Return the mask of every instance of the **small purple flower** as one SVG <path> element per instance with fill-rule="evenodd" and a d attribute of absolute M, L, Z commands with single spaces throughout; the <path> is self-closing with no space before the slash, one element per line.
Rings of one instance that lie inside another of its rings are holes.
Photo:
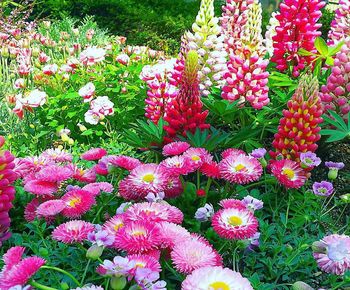
<path fill-rule="evenodd" d="M 313 191 L 315 195 L 324 196 L 330 196 L 333 192 L 334 189 L 332 183 L 326 181 L 322 181 L 320 182 L 314 182 L 313 187 Z"/>
<path fill-rule="evenodd" d="M 261 233 L 260 232 L 256 232 L 252 237 L 247 240 L 251 243 L 250 244 L 248 247 L 248 250 L 253 250 L 254 248 L 259 246 L 260 244 L 259 240 L 260 238 Z"/>
<path fill-rule="evenodd" d="M 250 156 L 251 156 L 258 159 L 263 158 L 264 158 L 264 157 L 267 152 L 268 151 L 264 148 L 256 148 L 258 149 L 254 149 L 250 154 Z"/>
<path fill-rule="evenodd" d="M 330 169 L 334 169 L 339 170 L 344 168 L 345 166 L 346 165 L 342 162 L 336 162 L 329 161 L 325 162 L 326 167 L 328 167 Z"/>
<path fill-rule="evenodd" d="M 109 260 L 104 260 L 103 265 L 102 263 L 101 267 L 106 270 L 106 275 L 113 275 L 117 276 L 120 275 L 125 276 L 129 275 L 131 270 L 135 267 L 135 262 L 133 261 L 129 261 L 129 259 L 125 257 L 117 256 L 113 259 L 113 262 Z"/>
<path fill-rule="evenodd" d="M 139 286 L 143 289 L 160 290 L 166 290 L 166 282 L 161 280 L 162 281 L 156 281 L 158 280 L 160 276 L 158 272 L 152 270 L 147 268 L 139 268 L 139 266 L 136 270 L 135 276 L 135 280 Z"/>
<path fill-rule="evenodd" d="M 130 202 L 126 202 L 122 203 L 118 208 L 117 207 L 116 214 L 120 214 L 124 213 L 127 209 L 127 208 L 131 206 L 133 204 Z"/>
<path fill-rule="evenodd" d="M 249 195 L 242 200 L 242 201 L 247 207 L 249 210 L 253 211 L 258 210 L 263 208 L 263 202 L 260 200 L 253 197 Z"/>
<path fill-rule="evenodd" d="M 335 180 L 337 178 L 338 174 L 338 170 L 344 168 L 345 164 L 342 162 L 337 162 L 327 161 L 329 162 L 325 162 L 326 167 L 328 167 L 329 168 L 328 177 L 331 180 Z"/>
<path fill-rule="evenodd" d="M 152 193 L 150 193 L 145 197 L 148 202 L 155 202 L 162 201 L 164 199 L 165 195 L 165 193 L 164 192 L 160 192 L 156 194 Z"/>
<path fill-rule="evenodd" d="M 207 221 L 212 217 L 214 213 L 214 209 L 212 205 L 210 204 L 205 204 L 205 206 L 197 209 L 196 213 L 195 214 L 195 219 L 201 222 L 203 222 Z"/>
<path fill-rule="evenodd" d="M 104 230 L 101 230 L 96 232 L 90 232 L 88 235 L 88 240 L 94 244 L 96 244 L 99 246 L 103 246 L 105 247 L 110 246 L 114 243 L 114 239 L 115 239 L 113 235 L 109 234 L 110 233 Z"/>
<path fill-rule="evenodd" d="M 300 154 L 300 158 L 302 165 L 302 167 L 307 168 L 314 167 L 320 165 L 321 161 L 321 160 L 315 153 L 311 152 L 305 152 L 307 153 L 302 153 Z"/>

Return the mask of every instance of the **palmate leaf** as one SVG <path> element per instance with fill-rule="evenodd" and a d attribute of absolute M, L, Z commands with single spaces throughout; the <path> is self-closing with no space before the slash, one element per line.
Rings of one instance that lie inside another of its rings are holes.
<path fill-rule="evenodd" d="M 228 133 L 218 130 L 212 127 L 208 130 L 208 129 L 201 131 L 198 127 L 193 135 L 191 132 L 186 132 L 187 138 L 179 136 L 181 140 L 189 142 L 193 147 L 201 148 L 205 148 L 209 151 L 211 151 L 217 148 L 222 144 L 223 144 L 228 137 L 229 135 Z"/>
<path fill-rule="evenodd" d="M 334 142 L 339 141 L 348 137 L 350 137 L 350 112 L 348 113 L 347 120 L 348 120 L 346 125 L 346 123 L 342 117 L 335 112 L 333 111 L 328 111 L 329 113 L 334 119 L 331 118 L 327 116 L 323 116 L 323 118 L 326 124 L 332 125 L 336 129 L 324 129 L 320 131 L 321 136 L 322 135 L 329 135 L 328 140 L 327 138 L 326 142 Z"/>

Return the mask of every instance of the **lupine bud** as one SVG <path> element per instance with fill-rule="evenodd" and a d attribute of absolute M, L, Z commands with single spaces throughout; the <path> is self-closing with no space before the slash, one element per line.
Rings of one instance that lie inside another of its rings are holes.
<path fill-rule="evenodd" d="M 319 125 L 323 121 L 321 117 L 323 113 L 323 109 L 320 100 L 318 90 L 318 83 L 317 79 L 306 75 L 299 81 L 299 86 L 290 101 L 287 102 L 288 110 L 283 111 L 284 116 L 280 121 L 273 143 L 276 152 L 271 152 L 272 157 L 276 158 L 280 153 L 285 158 L 298 161 L 301 153 L 310 152 L 315 152 L 318 147 L 316 143 L 320 138 L 319 132 L 321 129 Z"/>
<path fill-rule="evenodd" d="M 299 76 L 300 72 L 307 66 L 311 64 L 314 57 L 310 56 L 299 56 L 298 51 L 302 48 L 311 52 L 315 52 L 315 48 L 314 44 L 316 37 L 320 36 L 321 32 L 317 30 L 322 26 L 317 23 L 322 14 L 320 10 L 325 4 L 325 2 L 318 0 L 284 0 L 280 5 L 280 13 L 276 17 L 280 24 L 276 27 L 276 35 L 272 38 L 273 40 L 274 53 L 271 60 L 277 64 L 277 69 L 282 72 L 286 71 L 291 65 L 292 69 L 292 75 L 295 77 Z"/>

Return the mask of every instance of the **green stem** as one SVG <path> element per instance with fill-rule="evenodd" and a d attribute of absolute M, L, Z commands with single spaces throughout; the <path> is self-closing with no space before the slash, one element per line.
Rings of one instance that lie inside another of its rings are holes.
<path fill-rule="evenodd" d="M 285 228 L 287 228 L 287 225 L 289 216 L 290 202 L 290 193 L 288 196 L 288 201 L 286 213 L 285 223 L 284 224 Z"/>
<path fill-rule="evenodd" d="M 277 182 L 276 179 L 272 178 L 270 179 L 262 180 L 258 182 L 249 184 L 250 185 L 247 185 L 243 188 L 235 192 L 235 194 L 237 194 L 248 189 L 252 187 L 258 186 L 262 184 L 275 184 Z"/>
<path fill-rule="evenodd" d="M 45 269 L 52 270 L 59 272 L 66 275 L 66 276 L 70 277 L 73 282 L 78 286 L 80 287 L 81 286 L 79 282 L 73 275 L 62 269 L 57 267 L 49 266 L 42 266 L 41 269 Z"/>
<path fill-rule="evenodd" d="M 30 281 L 32 282 L 29 282 L 29 286 L 30 285 L 37 289 L 50 290 L 57 290 L 56 288 L 52 288 L 41 284 L 34 281 Z"/>
<path fill-rule="evenodd" d="M 87 273 L 88 268 L 91 262 L 91 260 L 89 259 L 84 271 L 80 284 L 83 285 L 84 285 L 84 281 Z"/>
<path fill-rule="evenodd" d="M 200 172 L 201 171 L 197 170 L 197 188 L 199 191 L 200 187 Z"/>
<path fill-rule="evenodd" d="M 348 205 L 349 204 L 346 204 L 343 209 L 338 218 L 335 224 L 339 224 L 338 223 L 343 215 Z"/>

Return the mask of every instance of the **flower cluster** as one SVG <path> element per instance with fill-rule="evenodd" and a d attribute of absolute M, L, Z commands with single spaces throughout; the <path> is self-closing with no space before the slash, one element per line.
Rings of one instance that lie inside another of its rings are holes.
<path fill-rule="evenodd" d="M 9 231 L 10 224 L 10 220 L 9 211 L 12 207 L 12 203 L 14 199 L 15 195 L 15 190 L 12 184 L 17 178 L 17 177 L 13 170 L 14 166 L 14 157 L 9 151 L 5 151 L 1 149 L 4 144 L 5 140 L 1 135 L 0 138 L 0 246 L 3 241 L 7 240 L 11 235 Z"/>
<path fill-rule="evenodd" d="M 340 51 L 336 54 L 333 67 L 330 75 L 327 80 L 327 84 L 322 87 L 320 96 L 325 106 L 325 110 L 333 110 L 337 111 L 341 115 L 345 117 L 350 110 L 350 44 L 350 38 L 346 38 L 345 42 Z"/>
<path fill-rule="evenodd" d="M 113 186 L 106 182 L 96 182 L 97 165 L 89 169 L 82 169 L 72 162 L 72 155 L 65 151 L 58 148 L 54 149 L 48 149 L 38 156 L 29 157 L 16 159 L 14 171 L 17 175 L 23 179 L 24 190 L 36 196 L 27 206 L 25 212 L 25 216 L 28 221 L 33 221 L 36 217 L 44 218 L 48 221 L 53 220 L 56 216 L 60 214 L 68 218 L 78 218 L 91 209 L 96 202 L 96 196 L 103 191 L 109 193 L 113 191 Z M 93 148 L 81 155 L 84 160 L 98 160 L 104 157 L 107 153 L 104 149 L 98 148 Z M 65 190 L 63 185 L 69 181 L 74 181 L 82 183 L 90 183 L 82 187 L 79 186 L 67 186 Z"/>
<path fill-rule="evenodd" d="M 285 0 L 280 5 L 279 14 L 276 15 L 276 18 L 279 23 L 276 28 L 276 35 L 272 37 L 274 50 L 271 60 L 277 64 L 277 69 L 282 72 L 286 71 L 290 66 L 292 69 L 292 75 L 297 78 L 300 74 L 300 73 L 306 66 L 310 65 L 313 59 L 312 56 L 300 56 L 298 53 L 301 48 L 311 52 L 315 52 L 314 42 L 317 36 L 322 35 L 318 29 L 322 26 L 317 23 L 322 14 L 321 9 L 325 4 L 325 2 L 318 0 Z"/>
<path fill-rule="evenodd" d="M 319 125 L 322 121 L 323 108 L 319 96 L 318 82 L 316 78 L 312 78 L 308 76 L 304 76 L 300 81 L 299 85 L 295 93 L 287 104 L 289 110 L 283 110 L 283 116 L 278 127 L 278 132 L 274 135 L 274 140 L 272 144 L 276 151 L 271 153 L 273 157 L 277 157 L 279 154 L 288 159 L 299 161 L 301 153 L 311 152 L 315 152 L 318 146 L 316 143 L 320 138 L 319 132 L 321 129 Z"/>
<path fill-rule="evenodd" d="M 226 49 L 229 55 L 229 59 L 227 63 L 227 70 L 224 74 L 225 84 L 222 90 L 222 97 L 230 101 L 234 101 L 238 100 L 238 104 L 244 104 L 247 100 L 253 108 L 260 109 L 269 103 L 267 82 L 269 74 L 266 70 L 268 63 L 264 58 L 266 51 L 264 47 L 261 32 L 262 11 L 260 1 L 255 0 L 251 1 L 234 1 L 236 2 L 227 1 L 226 7 L 224 7 L 223 20 L 223 27 L 225 31 L 226 41 Z"/>

